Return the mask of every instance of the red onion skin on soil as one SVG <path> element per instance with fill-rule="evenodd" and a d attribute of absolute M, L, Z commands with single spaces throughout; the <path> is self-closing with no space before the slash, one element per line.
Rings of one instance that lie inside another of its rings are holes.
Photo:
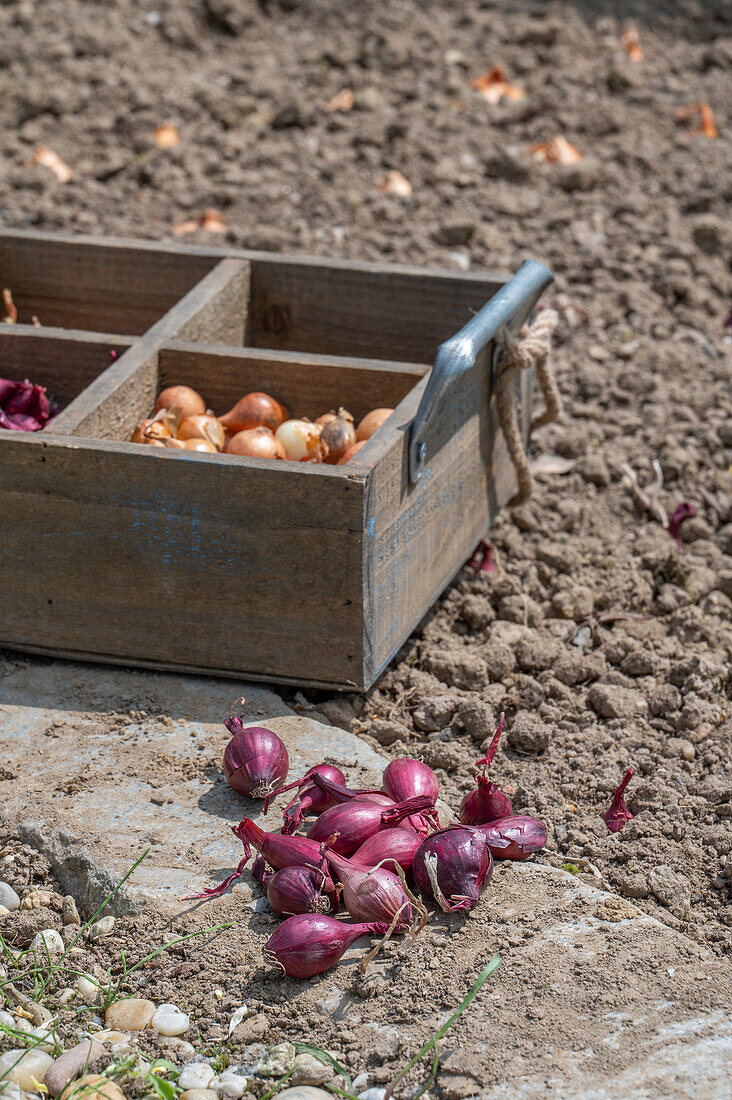
<path fill-rule="evenodd" d="M 609 831 L 614 832 L 620 831 L 628 821 L 632 819 L 633 815 L 628 809 L 624 800 L 624 793 L 634 773 L 631 767 L 626 772 L 620 784 L 615 791 L 609 809 L 601 815 L 606 824 Z"/>
<path fill-rule="evenodd" d="M 357 850 L 352 857 L 354 862 L 366 867 L 373 867 L 381 863 L 388 869 L 393 870 L 392 863 L 397 863 L 406 874 L 411 868 L 415 853 L 423 841 L 423 837 L 411 829 L 405 829 L 403 823 L 400 827 L 382 830 L 368 838 Z"/>
<path fill-rule="evenodd" d="M 499 724 L 485 757 L 477 762 L 474 774 L 478 787 L 465 795 L 460 808 L 459 817 L 463 824 L 476 826 L 511 815 L 512 807 L 509 797 L 485 775 L 486 768 L 492 764 L 505 723 L 505 715 L 501 713 Z M 483 770 L 481 775 L 477 769 L 482 766 Z"/>
<path fill-rule="evenodd" d="M 335 965 L 349 946 L 361 936 L 373 934 L 385 935 L 388 925 L 377 922 L 349 924 L 321 914 L 304 914 L 290 917 L 282 923 L 264 947 L 263 953 L 266 960 L 288 976 L 302 979 L 312 977 Z"/>
<path fill-rule="evenodd" d="M 445 912 L 465 911 L 474 908 L 491 879 L 493 872 L 493 857 L 482 835 L 475 829 L 454 824 L 434 833 L 423 842 L 415 855 L 412 871 L 416 884 L 422 893 L 433 898 Z"/>
<path fill-rule="evenodd" d="M 324 848 L 323 854 L 329 866 L 342 884 L 342 901 L 352 918 L 361 921 L 383 921 L 389 926 L 399 913 L 395 931 L 406 931 L 412 923 L 415 914 L 398 876 L 384 867 L 368 868 Z"/>
<path fill-rule="evenodd" d="M 224 752 L 224 772 L 230 787 L 250 798 L 265 798 L 284 782 L 288 771 L 289 759 L 286 747 L 278 736 L 266 728 L 253 726 L 244 727 L 240 718 L 232 716 L 223 722 L 232 736 Z"/>
<path fill-rule="evenodd" d="M 538 819 L 524 815 L 512 815 L 474 828 L 485 838 L 495 860 L 509 859 L 516 861 L 525 860 L 534 852 L 543 848 L 546 844 L 547 832 L 545 825 Z"/>
<path fill-rule="evenodd" d="M 312 840 L 322 843 L 328 841 L 334 834 L 338 834 L 329 846 L 340 855 L 351 856 L 366 839 L 382 829 L 398 825 L 407 817 L 430 807 L 429 797 L 423 796 L 395 804 L 390 808 L 383 807 L 370 802 L 352 801 L 334 806 L 324 812 L 309 830 L 308 837 Z"/>

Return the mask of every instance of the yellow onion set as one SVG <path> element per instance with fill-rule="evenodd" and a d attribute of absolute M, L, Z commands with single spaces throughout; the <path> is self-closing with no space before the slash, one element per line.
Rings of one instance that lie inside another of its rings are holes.
<path fill-rule="evenodd" d="M 134 429 L 129 441 L 153 446 L 251 457 L 317 463 L 344 464 L 352 458 L 394 411 L 390 408 L 373 408 L 356 426 L 353 416 L 343 408 L 326 412 L 313 421 L 306 418 L 290 418 L 287 408 L 269 394 L 258 392 L 247 393 L 226 413 L 218 417 L 208 408 L 204 399 L 192 387 L 176 385 L 164 389 L 158 396 L 152 415 L 141 420 Z"/>

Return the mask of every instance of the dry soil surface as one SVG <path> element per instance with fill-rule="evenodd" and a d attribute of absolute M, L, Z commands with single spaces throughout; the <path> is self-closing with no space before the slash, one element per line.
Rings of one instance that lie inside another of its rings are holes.
<path fill-rule="evenodd" d="M 74 0 L 21 0 L 0 6 L 0 152 L 4 166 L 3 223 L 18 227 L 168 238 L 175 224 L 213 207 L 223 214 L 227 241 L 250 247 L 464 268 L 514 270 L 527 255 L 546 262 L 558 277 L 545 299 L 561 312 L 556 364 L 565 406 L 560 422 L 536 434 L 533 453 L 565 473 L 542 473 L 530 503 L 501 517 L 490 535 L 497 567 L 492 574 L 466 568 L 369 696 L 334 700 L 310 693 L 322 717 L 370 737 L 386 755 L 420 755 L 434 767 L 453 806 L 470 786 L 470 767 L 503 709 L 508 731 L 494 768 L 520 810 L 540 814 L 551 826 L 547 860 L 576 871 L 676 930 L 681 952 L 711 951 L 725 968 L 732 949 L 732 797 L 730 691 L 732 628 L 732 431 L 728 318 L 732 301 L 728 212 L 732 159 L 732 23 L 723 3 L 622 4 L 421 4 L 407 0 L 357 5 L 233 0 L 85 3 Z M 160 957 L 145 973 L 150 991 L 189 1003 L 207 1021 L 200 1039 L 216 1049 L 253 961 L 225 938 L 223 946 Z M 249 1043 L 311 1035 L 359 1066 L 367 1056 L 369 1033 L 337 1026 L 306 995 L 301 1016 L 293 990 L 270 983 Z M 474 971 L 463 962 L 432 986 L 412 958 L 400 982 L 393 975 L 380 991 L 384 1018 L 457 1003 Z M 696 507 L 676 543 L 630 489 L 632 474 L 669 514 L 684 500 Z M 628 765 L 637 770 L 627 795 L 635 820 L 611 836 L 599 816 Z M 528 95 L 524 101 L 486 102 L 469 82 L 496 64 Z M 561 133 L 584 155 L 573 167 L 538 163 L 528 149 Z M 13 866 L 25 891 L 49 881 L 44 858 L 22 848 Z M 704 101 L 711 106 L 719 136 L 706 136 L 675 120 L 678 109 Z M 67 184 L 28 161 L 38 143 L 51 147 L 73 170 Z M 370 1054 L 377 1084 L 405 1059 L 397 1040 Z M 510 1068 L 510 1029 L 499 1037 L 492 1082 L 521 1076 L 522 1066 Z M 628 966 L 629 999 L 642 997 L 652 962 L 647 953 Z M 181 133 L 177 147 L 157 149 L 152 130 L 170 118 Z M 620 41 L 632 17 L 645 58 L 632 62 Z M 526 991 L 542 969 L 538 958 L 520 973 L 525 996 L 508 1002 L 523 1017 Z M 413 185 L 405 198 L 378 187 L 392 169 Z M 353 91 L 352 110 L 327 109 L 342 89 Z M 155 929 L 131 924 L 124 935 L 147 944 Z M 511 950 L 512 921 L 490 943 Z M 220 244 L 221 235 L 200 232 L 186 239 Z M 542 913 L 532 913 L 526 931 L 541 927 Z M 661 1083 L 649 1095 L 677 1095 Z M 494 1041 L 485 1024 L 479 1042 Z"/>

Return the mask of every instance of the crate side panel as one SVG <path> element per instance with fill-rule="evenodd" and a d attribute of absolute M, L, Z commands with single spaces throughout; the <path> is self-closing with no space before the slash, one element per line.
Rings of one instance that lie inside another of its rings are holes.
<path fill-rule="evenodd" d="M 29 323 L 34 313 L 44 325 L 138 335 L 150 327 L 217 264 L 217 257 L 138 247 L 135 243 L 62 239 L 49 235 L 26 236 L 3 233 L 0 237 L 0 284 L 11 288 L 22 321 Z"/>
<path fill-rule="evenodd" d="M 366 579 L 365 600 L 367 682 L 372 682 L 468 558 L 498 512 L 515 493 L 515 477 L 497 421 L 494 401 L 490 402 L 490 365 L 492 345 L 480 353 L 476 366 L 451 393 L 442 410 L 432 455 L 420 481 L 413 488 L 409 482 L 408 455 L 409 426 L 419 404 L 422 386 L 414 390 L 396 412 L 394 427 L 384 427 L 389 437 L 380 444 L 387 452 L 378 460 L 370 480 L 366 506 Z M 521 413 L 526 433 L 531 402 L 527 399 L 522 402 Z"/>
<path fill-rule="evenodd" d="M 1 617 L 0 642 L 121 658 L 147 660 L 219 671 L 360 686 L 362 679 L 362 611 L 363 481 L 341 477 L 308 477 L 301 472 L 191 455 L 149 454 L 108 444 L 56 440 L 5 440 L 2 453 L 0 556 L 13 596 Z"/>
<path fill-rule="evenodd" d="M 384 267 L 358 268 L 311 264 L 275 259 L 253 259 L 249 341 L 256 346 L 426 363 L 432 365 L 438 344 L 453 335 L 484 305 L 503 284 L 490 277 L 464 277 Z"/>

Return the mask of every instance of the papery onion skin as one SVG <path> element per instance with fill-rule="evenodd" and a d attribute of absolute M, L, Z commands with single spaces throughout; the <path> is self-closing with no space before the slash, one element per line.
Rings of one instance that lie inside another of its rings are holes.
<path fill-rule="evenodd" d="M 491 879 L 493 872 L 493 857 L 484 837 L 478 830 L 454 824 L 434 833 L 423 841 L 415 855 L 411 870 L 415 881 L 422 894 L 433 897 L 445 912 L 466 911 L 474 908 Z"/>
<path fill-rule="evenodd" d="M 512 807 L 509 797 L 485 775 L 486 768 L 492 764 L 505 723 L 505 714 L 501 713 L 499 723 L 485 757 L 478 761 L 474 773 L 478 788 L 467 793 L 462 802 L 459 813 L 460 821 L 464 824 L 477 826 L 512 815 Z M 483 769 L 482 774 L 477 771 L 482 765 Z"/>
<path fill-rule="evenodd" d="M 130 437 L 130 442 L 141 444 L 147 444 L 151 442 L 151 438 L 146 434 L 150 428 L 153 422 L 152 418 L 145 418 L 137 424 Z M 164 428 L 166 436 L 170 438 L 170 433 Z"/>
<path fill-rule="evenodd" d="M 634 773 L 632 768 L 628 768 L 620 784 L 615 790 L 610 807 L 601 815 L 606 824 L 609 831 L 614 832 L 620 831 L 628 821 L 632 819 L 633 815 L 628 809 L 624 800 L 624 793 Z"/>
<path fill-rule="evenodd" d="M 335 965 L 349 946 L 357 939 L 368 934 L 385 934 L 389 926 L 378 922 L 348 924 L 325 915 L 317 914 L 304 914 L 290 917 L 284 921 L 268 941 L 263 950 L 265 959 L 290 977 L 303 979 L 313 977 Z"/>
<path fill-rule="evenodd" d="M 164 409 L 177 408 L 182 418 L 206 413 L 206 404 L 202 397 L 193 388 L 183 385 L 176 385 L 164 389 L 158 396 L 155 406 L 155 412 Z"/>
<path fill-rule="evenodd" d="M 317 820 L 308 832 L 308 838 L 323 843 L 336 836 L 329 846 L 340 855 L 352 856 L 366 839 L 383 828 L 399 825 L 405 818 L 413 814 L 418 814 L 430 806 L 429 799 L 422 797 L 408 800 L 388 808 L 370 802 L 352 801 L 334 806 L 324 812 Z"/>
<path fill-rule="evenodd" d="M 511 815 L 474 828 L 482 835 L 496 860 L 506 860 L 523 861 L 533 853 L 545 847 L 547 838 L 546 826 L 539 819 L 524 815 Z"/>
<path fill-rule="evenodd" d="M 360 422 L 356 432 L 357 440 L 366 442 L 392 414 L 395 410 L 388 408 L 376 408 L 367 413 Z"/>
<path fill-rule="evenodd" d="M 356 851 L 352 858 L 354 862 L 366 867 L 374 867 L 381 862 L 387 869 L 394 870 L 394 864 L 398 864 L 406 874 L 411 868 L 414 857 L 424 838 L 412 829 L 400 827 L 381 830 L 365 840 Z"/>
<path fill-rule="evenodd" d="M 277 429 L 275 435 L 282 448 L 287 459 L 295 461 L 321 461 L 320 429 L 308 420 L 300 419 L 291 419 L 283 422 Z"/>
<path fill-rule="evenodd" d="M 224 772 L 230 787 L 250 798 L 265 798 L 284 782 L 289 769 L 289 759 L 286 747 L 278 735 L 263 727 L 251 726 L 245 727 L 238 717 L 229 717 L 224 723 L 232 736 L 224 751 Z"/>
<path fill-rule="evenodd" d="M 202 414 L 184 418 L 180 423 L 177 433 L 177 438 L 184 440 L 197 438 L 206 440 L 214 445 L 215 449 L 221 451 L 225 445 L 225 432 L 219 420 L 211 414 Z"/>
<path fill-rule="evenodd" d="M 342 901 L 351 916 L 357 921 L 379 921 L 389 925 L 396 919 L 395 931 L 406 931 L 413 922 L 414 914 L 411 904 L 397 875 L 384 867 L 368 868 L 360 865 L 354 860 L 350 860 L 326 848 L 323 856 L 342 885 Z"/>
<path fill-rule="evenodd" d="M 365 444 L 368 441 L 365 440 L 358 442 L 348 449 L 341 457 L 338 461 L 338 465 L 346 464 L 354 457 Z"/>
<path fill-rule="evenodd" d="M 268 394 L 255 391 L 244 396 L 226 413 L 219 418 L 223 427 L 235 434 L 239 432 L 259 426 L 265 426 L 273 432 L 288 418 L 288 411 L 284 406 Z"/>
<path fill-rule="evenodd" d="M 226 453 L 239 456 L 281 460 L 286 457 L 284 449 L 270 429 L 262 426 L 238 432 L 226 443 Z"/>
<path fill-rule="evenodd" d="M 353 419 L 350 414 L 341 409 L 337 417 L 323 427 L 320 437 L 324 455 L 323 461 L 328 464 L 338 464 L 340 460 L 357 442 Z"/>
<path fill-rule="evenodd" d="M 331 913 L 337 910 L 336 890 L 332 890 L 330 896 L 323 892 L 323 887 L 327 877 L 318 868 L 303 866 L 288 866 L 273 872 L 265 872 L 260 880 L 264 886 L 270 907 L 280 916 L 287 916 L 304 913 Z"/>

